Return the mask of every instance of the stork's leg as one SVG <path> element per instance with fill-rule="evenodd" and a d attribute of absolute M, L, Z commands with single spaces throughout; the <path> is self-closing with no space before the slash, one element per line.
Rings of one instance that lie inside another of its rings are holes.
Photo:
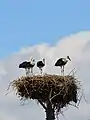
<path fill-rule="evenodd" d="M 31 74 L 33 74 L 33 68 L 31 68 Z"/>
<path fill-rule="evenodd" d="M 61 67 L 61 77 L 62 75 L 62 65 Z"/>
<path fill-rule="evenodd" d="M 41 69 L 41 76 L 42 74 L 42 67 Z"/>
<path fill-rule="evenodd" d="M 64 65 L 63 67 L 63 77 L 64 75 Z"/>
<path fill-rule="evenodd" d="M 30 68 L 28 68 L 28 75 L 30 75 Z"/>
<path fill-rule="evenodd" d="M 39 68 L 40 70 L 40 75 L 41 73 L 41 68 Z"/>
<path fill-rule="evenodd" d="M 30 68 L 27 68 L 26 71 L 26 76 L 29 76 L 30 72 Z"/>
<path fill-rule="evenodd" d="M 25 68 L 26 73 L 26 77 L 28 74 L 28 68 Z"/>
<path fill-rule="evenodd" d="M 40 73 L 42 76 L 42 68 L 40 68 Z"/>
<path fill-rule="evenodd" d="M 30 75 L 30 68 L 28 68 L 28 75 Z"/>

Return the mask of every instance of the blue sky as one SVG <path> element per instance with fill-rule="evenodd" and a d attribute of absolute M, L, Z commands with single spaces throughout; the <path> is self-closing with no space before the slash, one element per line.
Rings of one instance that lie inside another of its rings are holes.
<path fill-rule="evenodd" d="M 57 42 L 61 37 L 84 30 L 89 30 L 90 28 L 90 0 L 0 0 L 0 58 L 6 57 L 14 52 L 18 51 L 21 47 L 28 46 L 45 42 L 47 42 L 52 45 L 53 44 Z"/>

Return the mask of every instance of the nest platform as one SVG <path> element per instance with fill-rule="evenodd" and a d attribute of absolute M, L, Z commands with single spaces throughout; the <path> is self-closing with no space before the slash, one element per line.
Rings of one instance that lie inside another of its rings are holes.
<path fill-rule="evenodd" d="M 63 108 L 64 107 L 72 101 L 76 103 L 77 103 L 77 95 L 78 97 L 77 93 L 79 88 L 78 89 L 77 80 L 76 81 L 75 77 L 71 76 L 67 76 L 53 75 L 45 74 L 47 75 L 39 76 L 41 75 L 25 76 L 21 77 L 17 79 L 12 82 L 12 87 L 16 90 L 16 94 L 20 97 L 22 98 L 29 99 L 39 100 L 43 102 L 44 103 L 46 103 L 49 98 L 51 100 L 53 105 L 57 107 L 59 105 L 60 108 Z"/>

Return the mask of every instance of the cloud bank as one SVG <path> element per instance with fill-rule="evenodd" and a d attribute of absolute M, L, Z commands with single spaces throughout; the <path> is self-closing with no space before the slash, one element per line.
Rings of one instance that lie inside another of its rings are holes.
<path fill-rule="evenodd" d="M 72 58 L 72 62 L 68 62 L 68 63 L 65 69 L 65 74 L 67 74 L 74 68 L 78 69 L 76 75 L 81 82 L 83 86 L 84 90 L 88 103 L 84 103 L 86 102 L 83 100 L 82 101 L 79 109 L 77 109 L 71 106 L 69 109 L 64 112 L 65 118 L 61 115 L 60 116 L 62 120 L 66 120 L 64 119 L 71 120 L 81 120 L 79 119 L 86 120 L 90 118 L 89 110 L 90 112 L 90 87 L 89 89 L 90 81 L 90 36 L 90 31 L 84 31 L 75 34 L 71 34 L 71 35 L 61 39 L 62 40 L 58 40 L 58 44 L 57 42 L 54 46 L 51 46 L 47 43 L 45 43 L 33 46 L 30 46 L 22 49 L 16 53 L 15 53 L 2 61 L 0 61 L 0 119 L 5 120 L 19 120 L 32 119 L 43 120 L 45 119 L 45 115 L 44 112 L 41 107 L 40 107 L 34 102 L 30 101 L 24 106 L 20 106 L 20 102 L 13 92 L 6 96 L 5 95 L 8 84 L 13 80 L 20 76 L 25 75 L 25 71 L 18 68 L 18 64 L 24 60 L 26 60 L 30 58 L 32 56 L 35 58 L 36 62 L 44 57 L 45 59 L 46 57 L 46 65 L 44 69 L 44 73 L 59 74 L 60 72 L 59 68 L 56 68 L 54 65 L 55 61 L 59 58 L 61 57 L 65 57 L 68 55 Z M 39 74 L 39 71 L 37 67 L 35 65 L 34 72 L 35 74 Z"/>

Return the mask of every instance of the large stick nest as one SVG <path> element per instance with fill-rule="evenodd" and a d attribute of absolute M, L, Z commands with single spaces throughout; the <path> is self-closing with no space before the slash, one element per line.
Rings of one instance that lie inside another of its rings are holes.
<path fill-rule="evenodd" d="M 20 96 L 22 98 L 30 99 L 34 99 L 42 101 L 44 103 L 46 103 L 48 99 L 50 99 L 53 105 L 57 108 L 58 104 L 60 108 L 63 108 L 64 107 L 72 101 L 76 103 L 77 103 L 77 94 L 79 87 L 78 89 L 77 80 L 76 81 L 75 77 L 71 76 L 67 76 L 51 75 L 47 74 L 42 76 L 38 75 L 30 76 L 26 76 L 19 78 L 18 79 L 13 81 L 12 85 L 15 90 L 16 90 L 16 94 Z"/>

